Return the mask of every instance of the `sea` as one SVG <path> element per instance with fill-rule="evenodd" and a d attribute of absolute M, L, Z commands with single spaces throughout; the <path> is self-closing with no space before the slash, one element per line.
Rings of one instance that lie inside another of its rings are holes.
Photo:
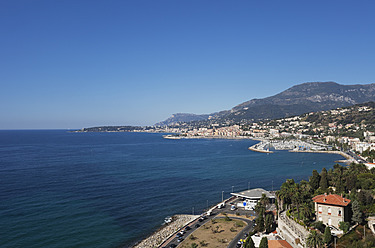
<path fill-rule="evenodd" d="M 248 140 L 210 139 L 187 139 L 175 140 L 163 139 L 162 134 L 140 133 L 76 133 L 65 130 L 0 130 L 0 247 L 57 248 L 69 247 L 90 248 L 115 248 L 130 247 L 136 242 L 149 235 L 161 226 L 165 217 L 177 214 L 199 214 L 209 207 L 221 201 L 222 197 L 229 198 L 231 193 L 259 187 L 269 190 L 277 190 L 286 179 L 307 180 L 313 169 L 332 168 L 336 160 L 342 159 L 340 155 L 330 154 L 292 153 L 285 151 L 278 151 L 272 154 L 258 153 L 247 149 L 258 141 Z"/>

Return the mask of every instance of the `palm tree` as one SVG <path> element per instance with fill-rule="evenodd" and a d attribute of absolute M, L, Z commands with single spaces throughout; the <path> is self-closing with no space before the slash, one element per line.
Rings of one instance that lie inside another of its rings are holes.
<path fill-rule="evenodd" d="M 315 230 L 312 230 L 310 233 L 310 234 L 306 240 L 306 243 L 307 247 L 314 248 L 319 248 L 323 246 L 323 240 L 322 235 Z"/>
<path fill-rule="evenodd" d="M 296 206 L 297 209 L 298 219 L 300 219 L 299 204 L 300 206 L 301 200 L 301 188 L 300 188 L 298 183 L 295 183 L 292 188 L 293 192 L 294 192 L 291 198 L 293 206 Z"/>
<path fill-rule="evenodd" d="M 283 183 L 280 189 L 277 194 L 279 199 L 280 205 L 281 203 L 281 208 L 283 209 L 284 204 L 287 204 L 287 210 L 292 202 L 293 191 L 293 187 L 295 183 L 293 179 L 287 179 L 285 183 Z"/>
<path fill-rule="evenodd" d="M 310 204 L 307 202 L 303 202 L 300 208 L 302 214 L 305 220 L 310 220 L 310 219 L 312 216 L 311 204 Z"/>

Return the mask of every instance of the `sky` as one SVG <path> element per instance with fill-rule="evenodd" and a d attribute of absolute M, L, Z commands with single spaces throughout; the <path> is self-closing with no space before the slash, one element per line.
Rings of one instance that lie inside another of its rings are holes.
<path fill-rule="evenodd" d="M 167 118 L 174 113 L 210 113 L 229 109 L 247 100 L 271 96 L 297 84 L 306 82 L 331 81 L 346 85 L 375 83 L 375 1 L 278 1 L 261 1 L 239 0 L 235 1 L 207 0 L 52 0 L 1 0 L 0 5 L 0 129 L 74 129 L 104 125 L 152 125 Z"/>

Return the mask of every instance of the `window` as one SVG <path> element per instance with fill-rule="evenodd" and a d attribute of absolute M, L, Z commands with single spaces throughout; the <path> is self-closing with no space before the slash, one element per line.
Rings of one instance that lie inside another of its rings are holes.
<path fill-rule="evenodd" d="M 322 213 L 322 207 L 320 205 L 318 208 L 319 213 Z"/>
<path fill-rule="evenodd" d="M 331 215 L 331 209 L 332 208 L 328 207 L 328 214 Z"/>
<path fill-rule="evenodd" d="M 330 217 L 328 220 L 328 225 L 332 225 L 332 222 Z"/>
<path fill-rule="evenodd" d="M 319 217 L 319 221 L 322 221 L 322 217 L 320 215 Z"/>
<path fill-rule="evenodd" d="M 341 216 L 341 210 L 338 210 L 338 216 Z"/>

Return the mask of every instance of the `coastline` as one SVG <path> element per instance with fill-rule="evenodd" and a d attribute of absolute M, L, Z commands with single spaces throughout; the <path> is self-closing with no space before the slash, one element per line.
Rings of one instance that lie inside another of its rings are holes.
<path fill-rule="evenodd" d="M 297 152 L 304 153 L 322 153 L 333 154 L 337 154 L 342 156 L 348 160 L 348 162 L 353 161 L 355 161 L 355 159 L 349 155 L 341 151 L 322 151 L 306 150 L 289 150 L 289 152 L 294 152 L 299 153 Z"/>
<path fill-rule="evenodd" d="M 189 224 L 194 221 L 200 217 L 200 215 L 175 215 L 172 217 L 176 220 L 173 220 L 170 224 L 164 225 L 148 237 L 144 239 L 132 246 L 132 248 L 151 248 L 158 247 L 162 244 L 172 236 L 183 227 Z"/>

